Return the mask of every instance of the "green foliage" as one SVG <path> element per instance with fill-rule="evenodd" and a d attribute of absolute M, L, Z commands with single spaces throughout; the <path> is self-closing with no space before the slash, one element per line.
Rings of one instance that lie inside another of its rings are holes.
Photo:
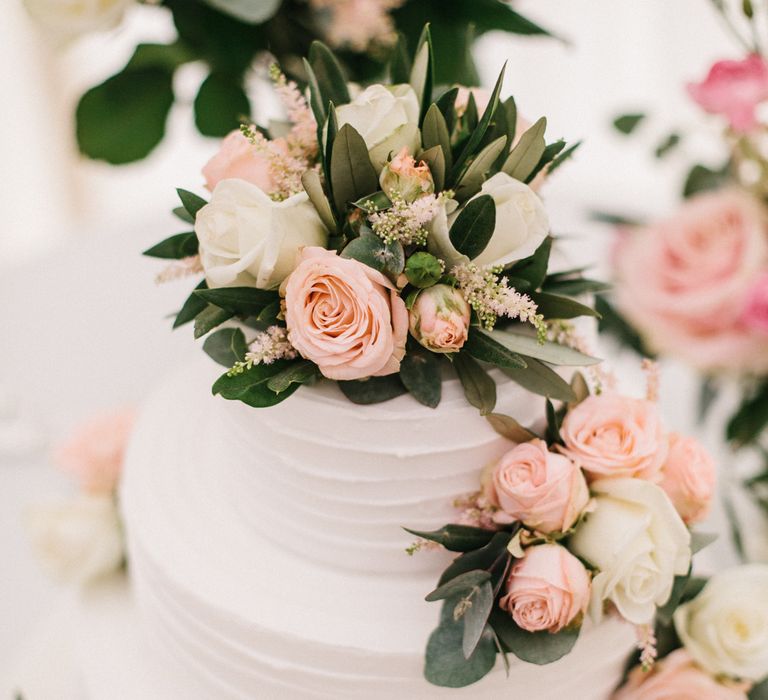
<path fill-rule="evenodd" d="M 407 392 L 398 375 L 394 374 L 381 377 L 373 377 L 363 380 L 339 381 L 338 386 L 347 398 L 354 403 L 362 405 L 369 405 L 388 401 Z"/>
<path fill-rule="evenodd" d="M 337 59 L 327 46 L 319 41 L 313 41 L 309 51 L 309 64 L 311 65 L 323 106 L 332 103 L 337 107 L 349 102 L 350 98 L 345 75 Z"/>
<path fill-rule="evenodd" d="M 453 365 L 461 382 L 466 397 L 469 403 L 480 411 L 482 416 L 492 412 L 496 403 L 496 385 L 494 381 L 475 359 L 465 352 L 459 352 L 453 359 Z"/>
<path fill-rule="evenodd" d="M 320 376 L 319 370 L 315 364 L 306 360 L 296 360 L 280 372 L 270 378 L 267 382 L 267 387 L 277 394 L 281 394 L 296 386 L 313 382 Z"/>
<path fill-rule="evenodd" d="M 212 389 L 213 395 L 220 395 L 225 399 L 241 401 L 250 406 L 259 408 L 273 406 L 282 401 L 296 391 L 300 383 L 293 383 L 283 391 L 279 393 L 269 387 L 268 382 L 292 365 L 290 361 L 280 360 L 270 364 L 254 364 L 250 369 L 244 369 L 241 373 L 232 375 L 225 373 L 214 384 Z"/>
<path fill-rule="evenodd" d="M 467 203 L 460 212 L 450 229 L 449 236 L 452 246 L 460 253 L 471 259 L 478 257 L 487 246 L 493 234 L 496 223 L 496 209 L 494 199 L 489 195 L 482 195 Z"/>
<path fill-rule="evenodd" d="M 177 187 L 177 193 L 184 208 L 192 219 L 194 221 L 199 210 L 207 204 L 206 200 L 195 194 L 186 190 Z"/>
<path fill-rule="evenodd" d="M 402 245 L 398 242 L 386 243 L 376 235 L 369 231 L 365 231 L 359 237 L 352 240 L 342 251 L 341 257 L 354 259 L 394 278 L 403 271 L 405 263 L 405 257 Z"/>
<path fill-rule="evenodd" d="M 632 113 L 618 116 L 613 120 L 613 125 L 616 130 L 625 135 L 631 134 L 640 124 L 644 120 L 646 115 L 642 113 Z"/>
<path fill-rule="evenodd" d="M 173 330 L 194 320 L 196 316 L 206 309 L 208 305 L 206 301 L 197 296 L 193 291 L 186 300 L 175 318 L 173 325 Z M 203 279 L 195 289 L 195 291 L 207 289 L 207 283 Z"/>
<path fill-rule="evenodd" d="M 567 346 L 548 341 L 540 342 L 534 337 L 530 335 L 503 330 L 483 331 L 478 329 L 478 332 L 487 334 L 495 341 L 506 349 L 524 356 L 528 356 L 551 364 L 569 366 L 586 366 L 597 364 L 600 360 L 587 355 Z"/>
<path fill-rule="evenodd" d="M 504 367 L 500 368 L 503 372 L 518 384 L 530 392 L 556 400 L 569 402 L 574 401 L 576 397 L 572 388 L 561 376 L 546 364 L 531 357 L 522 356 L 527 366 L 523 369 Z"/>
<path fill-rule="evenodd" d="M 486 545 L 478 549 L 468 551 L 455 559 L 445 570 L 439 579 L 438 586 L 442 585 L 462 574 L 475 569 L 489 569 L 504 555 L 507 547 L 514 533 L 507 531 L 494 532 L 491 539 Z"/>
<path fill-rule="evenodd" d="M 526 369 L 527 365 L 525 360 L 518 354 L 510 350 L 493 339 L 489 333 L 479 328 L 473 328 L 462 350 L 480 361 L 488 363 L 500 368 Z"/>
<path fill-rule="evenodd" d="M 574 300 L 568 297 L 542 292 L 530 292 L 530 297 L 537 305 L 539 313 L 543 314 L 546 319 L 570 319 L 583 316 L 599 317 L 599 314 L 592 308 Z"/>
<path fill-rule="evenodd" d="M 223 288 L 195 290 L 195 294 L 207 302 L 229 312 L 233 315 L 248 316 L 257 316 L 267 306 L 280 298 L 276 290 L 264 290 L 251 287 L 225 287 Z"/>
<path fill-rule="evenodd" d="M 247 346 L 244 334 L 239 328 L 225 328 L 217 331 L 208 336 L 203 345 L 204 351 L 215 361 L 219 364 L 229 368 L 233 366 L 236 362 L 243 361 L 247 350 Z"/>
<path fill-rule="evenodd" d="M 546 118 L 542 117 L 529 128 L 520 138 L 517 144 L 510 153 L 502 167 L 503 172 L 523 182 L 529 181 L 546 151 L 546 144 L 544 136 L 547 124 Z"/>
<path fill-rule="evenodd" d="M 406 262 L 404 270 L 409 283 L 414 286 L 420 289 L 432 286 L 438 282 L 442 276 L 442 266 L 438 258 L 427 252 L 423 251 L 418 251 L 410 256 Z"/>
<path fill-rule="evenodd" d="M 392 84 L 401 84 L 409 82 L 410 74 L 412 68 L 411 61 L 405 37 L 400 33 L 392 52 L 389 62 L 389 77 Z"/>
<path fill-rule="evenodd" d="M 533 291 L 540 288 L 546 277 L 552 245 L 552 237 L 547 237 L 532 255 L 517 262 L 506 270 L 511 281 L 517 291 Z"/>
<path fill-rule="evenodd" d="M 377 174 L 370 160 L 365 142 L 358 132 L 348 124 L 344 124 L 336 135 L 333 142 L 330 164 L 331 187 L 337 211 L 341 214 L 345 212 L 348 204 L 379 190 Z"/>
<path fill-rule="evenodd" d="M 487 145 L 483 149 L 473 160 L 456 184 L 455 189 L 455 198 L 459 201 L 464 201 L 475 195 L 481 188 L 490 170 L 498 159 L 504 153 L 507 142 L 507 136 L 503 134 Z"/>
<path fill-rule="evenodd" d="M 194 232 L 186 232 L 174 235 L 155 245 L 144 251 L 142 255 L 165 259 L 181 259 L 187 257 L 196 255 L 198 252 L 198 239 Z"/>
<path fill-rule="evenodd" d="M 428 150 L 435 147 L 439 147 L 442 152 L 446 169 L 450 170 L 452 163 L 452 154 L 449 130 L 444 116 L 439 108 L 436 104 L 432 104 L 427 111 L 422 126 L 422 142 L 424 150 Z"/>
<path fill-rule="evenodd" d="M 525 428 L 512 417 L 502 414 L 496 413 L 492 413 L 485 416 L 490 425 L 497 433 L 510 440 L 517 443 L 524 443 L 537 438 L 536 434 Z"/>
<path fill-rule="evenodd" d="M 202 337 L 215 328 L 231 318 L 235 314 L 212 304 L 207 304 L 204 309 L 195 316 L 194 321 L 194 336 L 196 339 Z M 196 290 L 193 294 L 199 294 Z"/>
<path fill-rule="evenodd" d="M 305 172 L 302 176 L 302 184 L 311 202 L 315 208 L 321 220 L 329 232 L 333 233 L 337 231 L 337 225 L 331 205 L 323 189 L 320 176 L 317 170 L 313 169 Z"/>
<path fill-rule="evenodd" d="M 656 148 L 654 152 L 656 158 L 662 158 L 675 149 L 680 142 L 681 138 L 679 134 L 675 133 L 670 133 Z"/>
<path fill-rule="evenodd" d="M 255 24 L 261 23 L 267 20 L 277 12 L 282 0 L 239 0 L 202 0 L 213 7 L 234 17 L 246 23 Z"/>
<path fill-rule="evenodd" d="M 555 634 L 544 631 L 531 633 L 523 630 L 516 625 L 510 615 L 496 607 L 491 614 L 490 623 L 506 651 L 510 652 L 523 661 L 539 665 L 549 664 L 563 657 L 572 650 L 580 634 L 580 628 L 571 629 L 567 628 Z"/>
<path fill-rule="evenodd" d="M 421 348 L 411 347 L 401 362 L 399 376 L 403 384 L 412 396 L 420 403 L 431 408 L 436 408 L 439 404 L 441 399 L 442 381 L 441 364 L 438 356 L 428 350 Z"/>
<path fill-rule="evenodd" d="M 595 309 L 600 315 L 598 327 L 601 333 L 612 336 L 623 345 L 633 350 L 638 354 L 645 357 L 652 357 L 652 353 L 645 347 L 641 337 L 637 332 L 604 297 L 595 297 Z"/>
<path fill-rule="evenodd" d="M 700 164 L 694 165 L 687 175 L 683 190 L 683 196 L 687 198 L 703 192 L 720 189 L 727 183 L 729 177 L 730 163 L 726 163 L 721 169 L 714 170 Z"/>
<path fill-rule="evenodd" d="M 418 25 L 423 27 L 414 55 L 414 59 L 409 78 L 410 84 L 419 100 L 420 108 L 419 124 L 423 122 L 427 111 L 430 106 L 434 81 L 434 59 L 431 34 L 428 21 Z"/>
<path fill-rule="evenodd" d="M 546 435 L 546 440 L 548 444 L 563 444 L 563 441 L 560 432 L 561 419 L 549 398 L 546 398 L 546 418 L 547 422 Z"/>
<path fill-rule="evenodd" d="M 407 532 L 424 539 L 436 542 L 450 551 L 457 552 L 469 552 L 483 547 L 489 543 L 494 536 L 494 531 L 486 529 L 462 525 L 446 525 L 438 530 L 429 532 L 415 530 L 404 528 Z"/>
<path fill-rule="evenodd" d="M 745 397 L 737 411 L 728 422 L 726 435 L 728 440 L 740 446 L 756 442 L 768 426 L 768 380 L 761 383 Z"/>
<path fill-rule="evenodd" d="M 194 107 L 195 123 L 200 133 L 206 136 L 217 137 L 223 137 L 243 123 L 248 122 L 251 109 L 249 101 L 242 84 L 240 77 L 221 72 L 211 72 L 202 83 L 194 100 Z"/>
<path fill-rule="evenodd" d="M 424 599 L 428 602 L 449 599 L 458 595 L 464 595 L 470 592 L 474 588 L 481 585 L 490 580 L 491 574 L 486 570 L 472 570 L 458 576 L 429 593 Z"/>

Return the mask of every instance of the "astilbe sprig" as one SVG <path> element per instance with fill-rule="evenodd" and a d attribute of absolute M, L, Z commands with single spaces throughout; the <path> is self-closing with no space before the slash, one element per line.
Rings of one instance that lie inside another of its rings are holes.
<path fill-rule="evenodd" d="M 399 242 L 403 245 L 415 245 L 422 246 L 426 244 L 428 236 L 427 224 L 433 220 L 437 214 L 444 201 L 452 197 L 453 193 L 445 190 L 437 195 L 431 194 L 422 196 L 412 202 L 407 202 L 399 196 L 394 196 L 392 200 L 392 207 L 385 210 L 372 212 L 368 216 L 373 232 L 381 238 L 385 243 Z"/>
<path fill-rule="evenodd" d="M 161 284 L 199 274 L 203 272 L 201 260 L 199 255 L 194 255 L 175 260 L 167 265 L 156 275 L 155 280 L 156 284 Z"/>
<path fill-rule="evenodd" d="M 289 342 L 287 329 L 281 326 L 274 325 L 269 327 L 264 331 L 259 332 L 249 345 L 243 361 L 236 362 L 227 374 L 231 377 L 241 374 L 258 364 L 271 364 L 282 359 L 293 359 L 297 358 L 297 352 Z"/>

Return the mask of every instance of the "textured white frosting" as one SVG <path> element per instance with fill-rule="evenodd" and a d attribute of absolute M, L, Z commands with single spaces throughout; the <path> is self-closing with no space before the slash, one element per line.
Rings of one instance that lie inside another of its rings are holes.
<path fill-rule="evenodd" d="M 256 409 L 210 396 L 208 389 L 218 370 L 205 357 L 186 366 L 160 388 L 144 409 L 128 456 L 122 496 L 136 596 L 152 643 L 189 671 L 178 680 L 179 698 L 427 698 L 451 695 L 494 698 L 510 693 L 535 700 L 559 696 L 589 700 L 606 698 L 619 677 L 624 658 L 632 643 L 632 632 L 616 621 L 585 631 L 573 655 L 544 668 L 515 662 L 508 681 L 500 668 L 466 690 L 447 690 L 428 685 L 422 676 L 424 646 L 438 616 L 438 605 L 423 602 L 451 555 L 431 550 L 409 558 L 403 549 L 414 539 L 400 527 L 433 529 L 453 519 L 452 498 L 477 489 L 479 471 L 509 447 L 465 401 L 457 381 L 444 384 L 444 399 L 437 411 L 421 407 L 407 395 L 378 406 L 360 407 L 347 402 L 331 383 L 301 389 L 285 403 L 270 409 Z M 541 414 L 542 401 L 510 385 L 500 389 L 499 410 L 513 414 L 525 425 Z"/>

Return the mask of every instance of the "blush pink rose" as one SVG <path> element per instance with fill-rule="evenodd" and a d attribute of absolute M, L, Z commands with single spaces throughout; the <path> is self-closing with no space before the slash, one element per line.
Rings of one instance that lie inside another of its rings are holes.
<path fill-rule="evenodd" d="M 708 113 L 723 115 L 727 118 L 732 129 L 739 132 L 746 132 L 752 130 L 758 126 L 755 114 L 756 107 L 768 98 L 768 66 L 761 56 L 754 54 L 742 60 L 724 60 L 716 62 L 710 69 L 704 82 L 688 84 L 689 95 Z"/>
<path fill-rule="evenodd" d="M 768 334 L 768 273 L 764 273 L 757 280 L 750 289 L 748 293 L 744 311 L 742 317 L 742 321 L 747 328 L 763 334 Z"/>
<path fill-rule="evenodd" d="M 563 546 L 555 544 L 545 544 L 527 548 L 525 556 L 513 565 L 506 584 L 506 594 L 499 601 L 500 607 L 509 612 L 516 624 L 522 629 L 530 632 L 547 631 L 555 633 L 578 621 L 586 610 L 590 596 L 590 576 L 583 564 Z"/>
<path fill-rule="evenodd" d="M 538 438 L 527 443 L 519 444 L 504 455 L 494 467 L 490 484 L 490 501 L 501 509 L 511 520 L 519 520 L 529 527 L 544 533 L 564 532 L 571 528 L 587 504 L 589 497 L 588 487 L 583 473 L 572 461 L 563 455 L 550 452 L 545 442 Z"/>
<path fill-rule="evenodd" d="M 421 345 L 434 352 L 443 353 L 458 352 L 467 340 L 470 321 L 471 308 L 459 291 L 447 285 L 439 284 L 426 289 L 421 292 L 409 313 L 409 326 L 412 335 Z"/>
<path fill-rule="evenodd" d="M 712 457 L 695 439 L 672 433 L 668 437 L 669 449 L 667 458 L 662 469 L 662 478 L 659 484 L 667 494 L 683 520 L 688 524 L 699 522 L 707 516 L 714 495 L 716 478 L 716 469 Z"/>
<path fill-rule="evenodd" d="M 747 700 L 746 691 L 740 686 L 722 684 L 695 664 L 685 649 L 677 649 L 656 664 L 652 670 L 647 672 L 638 666 L 630 672 L 627 683 L 614 694 L 613 700 Z"/>
<path fill-rule="evenodd" d="M 668 452 L 667 440 L 655 405 L 650 401 L 626 397 L 610 393 L 592 395 L 567 412 L 560 430 L 565 446 L 560 450 L 577 465 L 586 471 L 589 478 L 628 477 L 657 481 Z"/>
<path fill-rule="evenodd" d="M 278 189 L 279 185 L 275 180 L 272 171 L 270 154 L 253 146 L 240 131 L 233 131 L 223 140 L 218 152 L 207 162 L 202 171 L 208 191 L 212 191 L 220 181 L 227 179 L 240 179 L 255 185 L 268 194 Z M 288 144 L 285 139 L 279 138 L 269 142 L 273 153 L 289 156 Z"/>
<path fill-rule="evenodd" d="M 291 344 L 303 357 L 316 363 L 324 376 L 337 380 L 351 380 L 391 374 L 399 371 L 400 362 L 404 356 L 408 329 L 408 314 L 404 303 L 394 286 L 383 274 L 355 260 L 340 257 L 334 252 L 318 247 L 305 247 L 300 251 L 298 265 L 281 287 L 285 301 L 285 317 Z"/>
<path fill-rule="evenodd" d="M 123 409 L 116 412 L 97 417 L 80 426 L 69 439 L 55 450 L 53 457 L 56 464 L 63 470 L 75 476 L 79 481 L 84 492 L 93 495 L 108 495 L 115 492 L 120 478 L 126 448 L 135 418 L 135 412 L 130 409 Z"/>
<path fill-rule="evenodd" d="M 626 317 L 638 330 L 652 349 L 662 354 L 674 355 L 701 370 L 743 370 L 759 372 L 768 370 L 768 359 L 764 337 L 758 337 L 746 327 L 742 318 L 748 295 L 756 279 L 768 266 L 768 217 L 763 206 L 746 193 L 729 189 L 700 195 L 687 201 L 675 215 L 652 226 L 625 231 L 615 254 L 617 304 Z"/>

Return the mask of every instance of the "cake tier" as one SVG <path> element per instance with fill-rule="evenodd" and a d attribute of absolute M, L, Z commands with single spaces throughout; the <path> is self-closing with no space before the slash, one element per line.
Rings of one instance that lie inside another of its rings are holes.
<path fill-rule="evenodd" d="M 446 696 L 498 697 L 511 691 L 533 700 L 561 695 L 585 700 L 606 698 L 619 676 L 624 657 L 632 642 L 632 632 L 616 621 L 585 632 L 573 655 L 544 668 L 516 662 L 509 682 L 499 668 L 473 687 L 458 691 L 431 687 L 422 677 L 424 646 L 438 616 L 438 605 L 423 602 L 450 555 L 430 550 L 409 558 L 403 550 L 412 539 L 400 526 L 433 529 L 452 519 L 451 498 L 476 489 L 481 468 L 509 447 L 464 400 L 457 382 L 447 382 L 443 404 L 434 412 L 405 397 L 371 408 L 350 405 L 332 384 L 303 389 L 279 407 L 257 410 L 209 396 L 208 388 L 217 370 L 203 358 L 182 369 L 159 389 L 142 413 L 128 456 L 122 496 L 135 591 L 152 642 L 169 651 L 190 671 L 179 683 L 179 697 L 268 698 L 426 698 Z M 535 416 L 541 401 L 511 386 L 500 392 L 499 408 L 529 423 Z"/>

